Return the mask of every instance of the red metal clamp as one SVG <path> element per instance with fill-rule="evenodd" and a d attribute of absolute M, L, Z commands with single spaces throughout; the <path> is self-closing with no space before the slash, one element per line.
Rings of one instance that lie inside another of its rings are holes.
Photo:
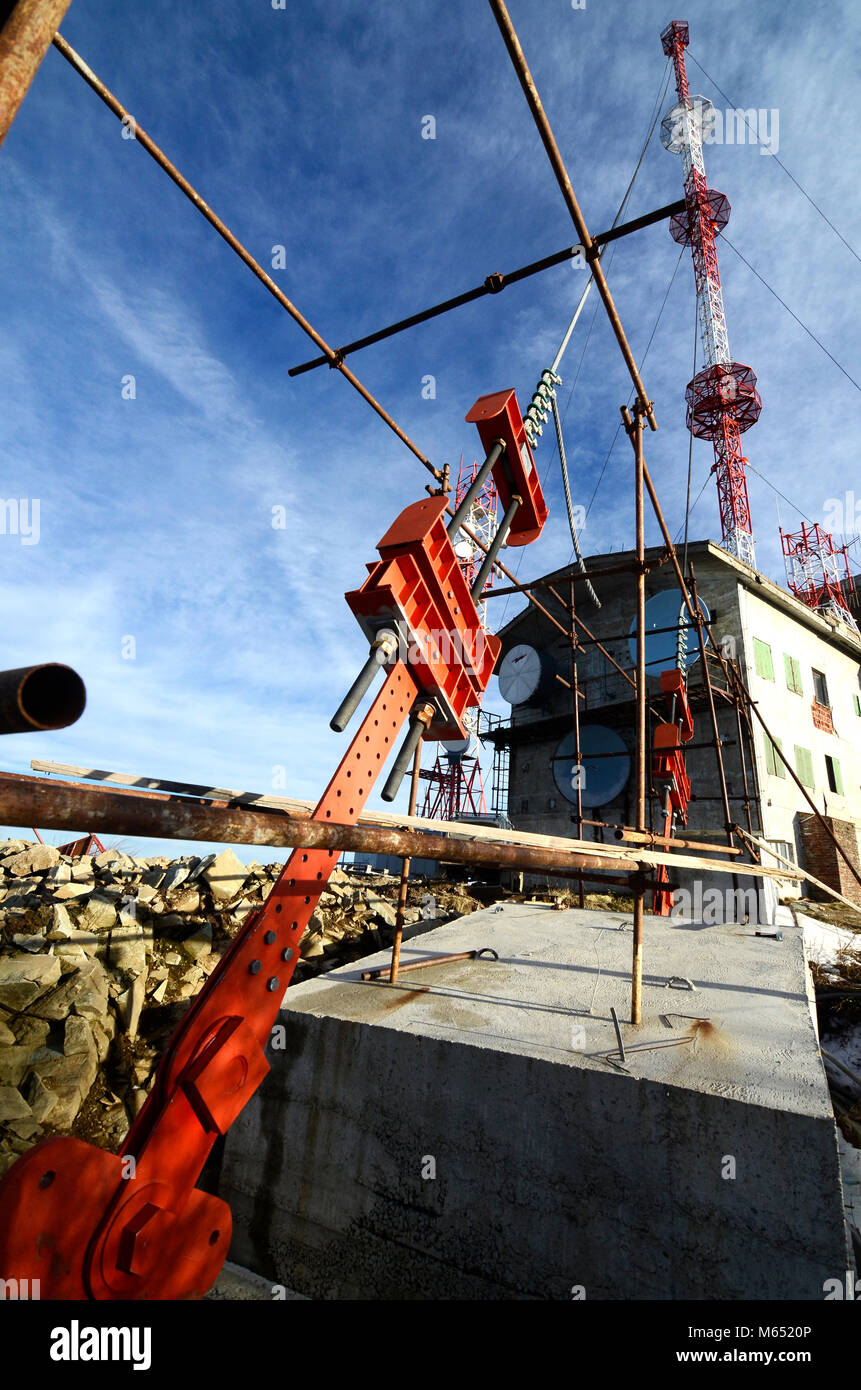
<path fill-rule="evenodd" d="M 513 546 L 526 545 L 539 537 L 547 518 L 548 510 L 514 390 L 510 389 L 480 397 L 465 417 L 467 422 L 476 423 L 483 446 L 488 455 L 498 439 L 504 440 L 506 448 L 492 470 L 503 510 L 508 512 L 512 497 L 519 496 L 522 502 L 513 517 L 506 543 Z"/>

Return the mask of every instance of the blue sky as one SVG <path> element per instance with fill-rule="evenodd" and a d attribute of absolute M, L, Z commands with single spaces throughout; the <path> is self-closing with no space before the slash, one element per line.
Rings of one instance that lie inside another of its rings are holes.
<path fill-rule="evenodd" d="M 342 594 L 360 582 L 380 536 L 401 508 L 423 493 L 426 473 L 341 377 L 325 369 L 291 380 L 286 370 L 316 350 L 55 50 L 50 51 L 0 153 L 0 371 L 3 496 L 40 499 L 40 542 L 0 535 L 5 667 L 62 659 L 79 669 L 89 689 L 86 715 L 68 731 L 5 738 L 3 767 L 24 772 L 33 757 L 265 791 L 284 768 L 288 794 L 316 799 L 347 745 L 327 723 L 367 650 Z M 487 4 L 340 0 L 338 4 L 214 0 L 204 7 L 75 0 L 62 27 L 67 38 L 264 265 L 283 244 L 287 267 L 272 274 L 330 343 L 337 344 L 576 240 Z M 633 171 L 666 70 L 658 34 L 672 17 L 689 20 L 692 53 L 737 105 L 779 112 L 779 156 L 850 242 L 857 235 L 859 199 L 847 113 L 853 111 L 861 27 L 856 4 L 689 3 L 676 13 L 660 2 L 511 0 L 510 9 L 591 230 L 608 227 Z M 478 395 L 515 385 L 524 409 L 541 368 L 549 364 L 582 287 L 584 273 L 564 265 L 353 357 L 350 365 L 436 464 L 475 455 L 478 438 L 462 419 Z M 729 248 L 718 245 L 732 354 L 756 370 L 765 408 L 744 443 L 750 462 L 820 522 L 831 499 L 861 488 L 856 461 L 856 391 Z M 708 182 L 731 198 L 730 240 L 857 379 L 859 265 L 776 164 L 753 144 L 707 147 Z M 695 292 L 689 252 L 684 251 L 643 371 L 661 429 L 646 440 L 648 462 L 674 529 L 682 523 L 688 448 L 683 396 L 691 371 Z M 561 371 L 574 502 L 588 504 L 630 389 L 620 356 L 600 308 L 578 371 L 594 307 L 589 303 Z M 636 357 L 641 359 L 680 255 L 663 224 L 619 243 L 607 273 Z M 587 554 L 631 544 L 630 445 L 620 435 L 582 538 Z M 558 470 L 546 430 L 537 454 L 552 512 L 540 542 L 507 558 L 525 579 L 567 562 L 571 553 Z M 681 166 L 655 135 L 626 212 L 631 217 L 681 197 Z M 748 482 L 761 569 L 783 580 L 774 492 L 753 473 Z M 720 535 L 713 479 L 692 514 L 692 536 Z M 693 496 L 713 464 L 709 444 L 694 442 Z M 689 60 L 690 89 L 726 104 Z M 510 620 L 517 603 L 498 600 L 489 613 Z M 286 529 L 271 528 L 274 506 L 287 507 Z M 436 377 L 436 399 L 422 398 L 422 377 Z M 436 139 L 421 139 L 424 116 L 436 118 Z M 122 379 L 134 375 L 136 399 L 122 399 Z M 781 502 L 784 526 L 799 519 Z M 490 707 L 504 710 L 492 681 Z"/>

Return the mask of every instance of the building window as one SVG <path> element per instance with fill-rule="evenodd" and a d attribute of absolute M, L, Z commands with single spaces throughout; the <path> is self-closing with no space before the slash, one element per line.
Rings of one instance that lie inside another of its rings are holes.
<path fill-rule="evenodd" d="M 788 654 L 784 654 L 784 662 L 787 688 L 794 693 L 802 696 L 803 690 L 801 676 L 800 664 L 797 659 Z"/>
<path fill-rule="evenodd" d="M 771 839 L 767 841 L 768 846 L 774 851 L 775 855 L 780 855 L 784 859 L 795 863 L 793 847 L 789 842 Z M 774 867 L 780 868 L 786 866 L 781 864 L 779 860 L 775 858 Z"/>
<path fill-rule="evenodd" d="M 797 776 L 803 785 L 810 789 L 815 787 L 812 756 L 810 751 L 795 744 L 794 750 Z"/>
<path fill-rule="evenodd" d="M 765 759 L 767 772 L 771 775 L 780 778 L 785 778 L 786 774 L 785 767 L 774 748 L 782 748 L 782 741 L 778 739 L 772 740 L 768 735 L 764 734 Z"/>
<path fill-rule="evenodd" d="M 829 789 L 833 792 L 839 795 L 844 795 L 844 790 L 841 771 L 837 758 L 829 755 L 825 755 L 826 770 Z"/>
<path fill-rule="evenodd" d="M 814 698 L 817 703 L 825 707 L 830 707 L 826 678 L 824 674 L 814 669 L 812 671 L 814 687 Z"/>
<path fill-rule="evenodd" d="M 753 641 L 756 673 L 763 679 L 773 681 L 774 677 L 771 648 L 768 644 L 755 637 Z"/>

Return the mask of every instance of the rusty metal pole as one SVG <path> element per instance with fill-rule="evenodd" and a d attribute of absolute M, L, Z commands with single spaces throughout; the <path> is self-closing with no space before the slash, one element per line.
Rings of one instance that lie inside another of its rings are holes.
<path fill-rule="evenodd" d="M 397 981 L 408 890 L 411 858 L 403 857 L 397 907 L 395 933 L 393 944 L 389 979 L 392 984 Z M 421 764 L 422 745 L 420 741 L 416 748 L 412 771 L 408 815 L 415 816 L 418 788 Z"/>
<path fill-rule="evenodd" d="M 447 835 L 363 824 L 333 823 L 216 801 L 133 790 L 115 790 L 44 778 L 0 773 L 0 825 L 70 830 L 86 825 L 92 832 L 225 843 L 362 851 L 401 858 L 423 857 L 473 865 L 512 868 L 576 879 L 580 868 L 629 873 L 637 871 L 643 863 L 635 851 L 622 857 L 521 844 L 515 841 L 473 840 Z"/>
<path fill-rule="evenodd" d="M 19 0 L 10 8 L 8 4 L 0 6 L 0 144 L 4 140 L 72 0 Z M 2 16 L 4 11 L 8 12 L 4 22 Z"/>
<path fill-rule="evenodd" d="M 643 408 L 638 399 L 635 403 L 633 422 L 626 406 L 622 408 L 623 423 L 633 445 L 635 457 L 635 523 L 637 564 L 636 579 L 636 610 L 637 614 L 636 657 L 636 787 L 635 828 L 642 833 L 646 832 L 647 695 L 646 686 L 645 633 L 645 539 L 644 506 Z M 631 1021 L 635 1026 L 641 1023 L 644 896 L 643 875 L 638 873 L 631 882 L 634 889 L 631 1003 Z"/>
<path fill-rule="evenodd" d="M 572 620 L 571 631 L 573 708 L 574 718 L 574 747 L 577 776 L 576 788 L 577 794 L 577 838 L 582 839 L 583 818 L 582 795 L 580 724 L 579 715 L 579 696 L 577 662 L 577 647 L 578 641 L 574 622 L 575 612 L 574 584 L 572 579 L 570 583 L 570 596 Z M 579 905 L 581 909 L 585 908 L 585 897 L 584 878 L 581 873 L 578 882 Z"/>
<path fill-rule="evenodd" d="M 730 810 L 722 750 L 711 678 L 708 666 L 708 655 L 702 618 L 700 614 L 695 573 L 692 562 L 689 566 L 690 578 L 690 589 L 694 610 L 697 615 L 696 627 L 703 670 L 703 678 L 706 691 L 715 749 L 721 796 L 724 812 L 724 827 L 728 845 L 732 847 L 735 842 L 732 829 L 733 820 Z"/>
<path fill-rule="evenodd" d="M 498 25 L 560 189 L 584 250 L 585 255 L 637 394 L 638 403 L 652 430 L 657 429 L 652 403 L 647 396 L 599 260 L 601 250 L 589 233 L 533 78 L 506 6 L 502 0 L 488 0 Z"/>

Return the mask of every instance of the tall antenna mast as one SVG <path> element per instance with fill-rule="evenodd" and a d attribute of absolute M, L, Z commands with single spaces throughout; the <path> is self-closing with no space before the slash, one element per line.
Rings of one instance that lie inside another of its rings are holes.
<path fill-rule="evenodd" d="M 663 51 L 673 62 L 678 103 L 662 120 L 661 139 L 666 149 L 683 157 L 686 210 L 670 219 L 670 232 L 676 242 L 692 248 L 700 332 L 705 364 L 686 388 L 687 426 L 694 436 L 713 441 L 723 547 L 738 558 L 755 567 L 755 549 L 750 517 L 744 459 L 739 436 L 756 422 L 761 410 L 761 399 L 756 390 L 756 376 L 750 367 L 731 360 L 716 249 L 716 237 L 728 222 L 731 207 L 725 195 L 707 187 L 702 150 L 704 128 L 713 121 L 713 104 L 701 95 L 690 98 L 683 51 L 689 44 L 688 23 L 674 21 L 661 33 Z"/>

